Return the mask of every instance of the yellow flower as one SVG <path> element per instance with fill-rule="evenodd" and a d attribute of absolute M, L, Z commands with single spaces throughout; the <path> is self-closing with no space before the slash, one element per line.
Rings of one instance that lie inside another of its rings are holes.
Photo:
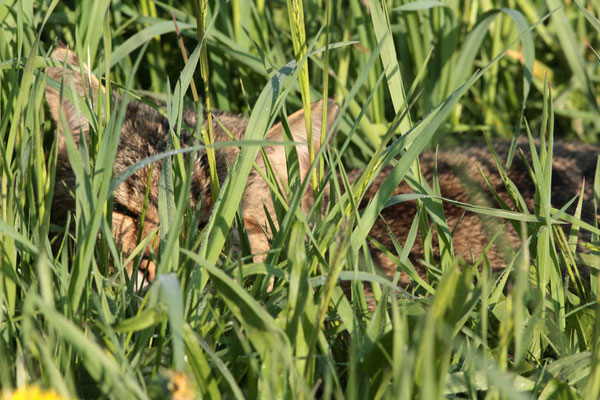
<path fill-rule="evenodd" d="M 26 386 L 19 388 L 12 392 L 7 393 L 9 394 L 0 395 L 0 400 L 66 400 L 51 389 L 47 390 L 42 390 L 39 386 L 35 385 Z"/>
<path fill-rule="evenodd" d="M 188 375 L 184 373 L 180 372 L 171 371 L 167 371 L 167 375 L 169 376 L 170 380 L 168 388 L 172 396 L 171 399 L 174 400 L 188 400 L 194 398 L 194 392 L 191 386 Z"/>

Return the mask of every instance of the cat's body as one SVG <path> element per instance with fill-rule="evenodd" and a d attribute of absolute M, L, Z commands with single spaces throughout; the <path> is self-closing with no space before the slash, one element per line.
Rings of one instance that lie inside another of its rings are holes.
<path fill-rule="evenodd" d="M 490 153 L 486 145 L 471 145 L 440 153 L 437 158 L 438 172 L 442 196 L 467 203 L 486 204 L 489 193 L 475 166 L 480 166 L 504 201 L 511 205 Z M 114 191 L 113 236 L 126 255 L 137 246 L 142 211 L 144 207 L 148 181 L 150 186 L 141 238 L 158 230 L 158 190 L 161 165 L 141 168 Z M 166 151 L 169 127 L 167 119 L 157 111 L 142 103 L 131 101 L 127 107 L 127 114 L 122 128 L 113 170 L 115 176 L 142 159 Z M 585 194 L 584 219 L 590 221 L 593 217 L 591 184 L 599 147 L 561 143 L 555 145 L 553 192 L 553 203 L 559 208 L 577 194 L 584 176 L 587 182 Z M 245 224 L 253 253 L 261 255 L 269 249 L 266 233 L 270 232 L 268 220 L 264 210 L 272 214 L 273 208 L 269 188 L 254 169 L 249 178 L 242 203 Z M 457 254 L 467 259 L 478 257 L 489 240 L 491 232 L 484 221 L 472 213 L 463 214 L 462 210 L 446 203 L 444 208 L 450 231 L 454 230 L 453 244 Z M 52 212 L 54 223 L 64 223 L 67 212 L 74 209 L 73 191 L 75 180 L 67 155 L 62 133 L 59 138 L 56 186 Z M 193 168 L 190 199 L 192 205 L 201 207 L 201 218 L 207 218 L 212 208 L 207 152 L 200 150 Z M 77 144 L 81 133 L 88 137 L 88 123 L 68 100 L 61 98 L 56 90 L 48 87 L 46 95 L 54 120 L 59 122 L 59 109 L 64 115 Z M 401 203 L 383 210 L 382 215 L 400 243 L 404 243 L 416 212 L 415 201 Z M 242 117 L 216 111 L 213 115 L 213 129 L 216 142 L 232 140 L 222 125 L 233 135 L 233 139 L 241 139 L 248 124 Z M 76 67 L 65 71 L 65 90 L 69 90 L 72 82 L 80 96 L 90 93 L 88 84 L 82 82 L 77 59 L 73 53 L 65 48 L 58 48 L 52 55 L 53 59 L 66 62 Z M 524 197 L 529 208 L 533 208 L 534 190 L 526 166 L 518 156 L 508 174 Z M 217 151 L 217 170 L 221 184 L 240 150 L 232 146 Z M 273 168 L 287 178 L 284 146 L 268 146 L 265 150 Z M 303 112 L 299 111 L 288 118 L 292 134 L 296 142 L 307 143 Z M 371 236 L 393 251 L 393 246 L 384 223 L 380 219 L 372 229 Z M 434 153 L 426 151 L 421 158 L 423 175 L 430 183 L 434 168 Z M 313 138 L 320 138 L 322 103 L 317 101 L 312 108 Z M 505 262 L 498 245 L 486 251 L 494 268 L 502 268 Z M 308 145 L 297 147 L 301 176 L 305 177 L 308 166 Z M 378 262 L 391 277 L 398 267 L 380 252 L 373 250 Z M 385 169 L 376 179 L 364 198 L 364 204 L 375 194 L 387 174 Z M 504 237 L 508 247 L 516 247 L 520 241 L 513 229 L 507 228 Z M 282 127 L 278 123 L 267 134 L 267 140 L 283 141 Z M 423 256 L 421 241 L 417 239 L 412 249 L 410 259 L 415 262 Z M 194 112 L 184 111 L 183 123 L 194 128 L 197 117 Z M 63 68 L 47 68 L 48 75 L 59 81 L 63 76 Z M 330 100 L 327 124 L 329 128 L 337 113 L 337 108 Z M 183 132 L 181 136 L 182 147 L 193 143 L 190 133 Z M 103 90 L 96 78 L 91 77 L 92 93 L 98 93 Z M 151 279 L 155 271 L 151 262 L 145 260 L 140 266 L 148 270 Z M 501 159 L 506 156 L 507 144 L 501 143 L 496 147 Z M 402 182 L 395 194 L 412 192 L 407 183 Z M 259 156 L 256 161 L 259 168 L 264 168 L 263 158 Z M 360 170 L 350 174 L 351 179 L 356 179 Z M 477 187 L 477 195 L 470 194 L 472 187 Z M 528 154 L 527 147 L 520 146 Z"/>
<path fill-rule="evenodd" d="M 482 174 L 486 176 L 490 185 L 503 201 L 514 211 L 518 208 L 509 196 L 487 143 L 477 143 L 439 151 L 437 155 L 431 151 L 424 152 L 420 159 L 421 173 L 431 186 L 436 164 L 441 196 L 446 199 L 485 207 L 500 208 Z M 510 223 L 505 224 L 503 219 L 467 212 L 459 206 L 444 201 L 444 214 L 450 233 L 455 254 L 474 264 L 484 251 L 493 269 L 503 269 L 521 243 L 521 239 Z M 582 220 L 590 222 L 594 219 L 593 186 L 597 159 L 600 150 L 598 146 L 558 141 L 553 145 L 551 204 L 557 208 L 561 208 L 579 194 L 583 183 L 586 187 L 583 193 Z M 384 209 L 381 214 L 384 220 L 378 218 L 369 235 L 392 251 L 394 247 L 385 223 L 403 246 L 418 208 L 415 201 L 406 201 Z M 509 179 L 513 182 L 524 201 L 527 209 L 521 212 L 534 212 L 535 186 L 528 167 L 533 168 L 529 142 L 525 139 L 520 139 L 511 168 L 506 171 Z M 408 257 L 422 275 L 424 269 L 419 267 L 419 260 L 424 258 L 422 241 L 418 235 Z M 380 266 L 391 276 L 398 266 L 372 245 L 374 255 Z M 390 167 L 386 167 L 369 188 L 361 206 L 362 208 L 377 191 L 389 173 Z M 510 141 L 494 141 L 493 146 L 501 163 L 506 160 L 510 145 Z M 393 195 L 415 192 L 404 180 L 395 191 Z M 433 252 L 436 259 L 440 257 L 437 234 L 432 235 L 433 243 Z M 485 249 L 493 235 L 502 227 L 502 232 L 491 247 Z M 576 201 L 567 210 L 571 215 L 575 212 Z M 407 275 L 400 277 L 401 283 L 409 283 Z M 520 156 L 519 149 L 523 151 L 527 162 Z"/>

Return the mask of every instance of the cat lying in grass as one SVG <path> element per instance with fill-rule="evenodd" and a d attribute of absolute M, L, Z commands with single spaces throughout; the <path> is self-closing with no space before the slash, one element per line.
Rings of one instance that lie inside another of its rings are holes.
<path fill-rule="evenodd" d="M 421 172 L 428 182 L 437 174 L 441 196 L 447 199 L 483 206 L 497 205 L 492 192 L 511 209 L 516 209 L 513 200 L 517 199 L 517 210 L 527 213 L 534 210 L 535 187 L 527 163 L 517 154 L 507 175 L 522 197 L 510 196 L 487 145 L 475 144 L 442 151 L 437 156 L 432 152 L 425 152 L 420 159 Z M 142 240 L 151 234 L 157 235 L 147 248 L 139 268 L 139 274 L 147 273 L 148 280 L 154 279 L 155 267 L 150 254 L 157 250 L 159 225 L 158 200 L 161 160 L 138 170 L 115 189 L 112 216 L 112 235 L 125 256 L 130 254 Z M 492 245 L 488 244 L 503 220 L 468 212 L 449 202 L 444 202 L 443 209 L 455 253 L 473 263 L 484 253 L 494 270 L 504 268 L 513 250 L 519 247 L 521 240 L 514 225 L 506 224 L 503 233 Z M 48 85 L 45 93 L 52 117 L 58 126 L 58 158 L 52 214 L 54 224 L 64 224 L 68 214 L 76 208 L 73 194 L 76 181 L 69 159 L 62 118 L 77 145 L 83 137 L 89 143 L 90 123 L 65 95 Z M 113 175 L 117 176 L 139 161 L 167 150 L 170 125 L 166 117 L 148 105 L 133 100 L 128 103 L 114 162 Z M 552 204 L 560 208 L 581 192 L 582 177 L 585 181 L 582 220 L 594 220 L 592 185 L 599 148 L 595 146 L 558 142 L 554 146 L 552 190 Z M 255 168 L 250 174 L 242 202 L 244 224 L 255 260 L 263 260 L 268 249 L 272 222 L 277 226 L 270 188 Z M 417 211 L 416 201 L 401 201 L 384 209 L 370 233 L 372 255 L 390 278 L 398 269 L 398 262 L 381 250 L 381 246 L 396 255 L 394 243 L 387 227 L 400 244 L 404 245 Z M 49 67 L 46 71 L 51 78 L 64 82 L 64 93 L 69 93 L 73 87 L 79 96 L 96 99 L 97 95 L 105 92 L 97 78 L 80 72 L 80 64 L 87 71 L 72 51 L 60 46 L 52 54 L 52 58 L 68 65 L 67 67 Z M 200 207 L 200 225 L 206 223 L 214 203 L 211 192 L 207 151 L 203 149 L 197 152 L 191 175 L 190 200 L 192 207 Z M 242 117 L 214 110 L 212 121 L 215 142 L 242 139 L 248 122 Z M 304 144 L 296 146 L 301 178 L 305 177 L 310 166 L 304 115 L 302 109 L 287 118 L 295 142 Z M 285 146 L 273 145 L 263 147 L 269 162 L 281 182 L 287 184 Z M 221 185 L 240 150 L 237 146 L 216 149 L 216 163 L 219 181 Z M 318 150 L 323 106 L 321 101 L 313 103 L 311 116 L 315 151 Z M 409 259 L 416 266 L 418 275 L 424 275 L 426 270 L 417 263 L 425 257 L 423 241 L 417 238 L 411 248 Z M 370 201 L 389 172 L 389 167 L 376 178 L 362 199 L 361 208 Z M 282 124 L 278 123 L 267 133 L 266 141 L 284 141 Z M 183 124 L 193 128 L 198 122 L 196 113 L 185 109 L 183 113 Z M 330 99 L 328 103 L 327 130 L 331 127 L 339 109 Z M 404 180 L 394 194 L 412 193 L 417 183 Z M 435 260 L 441 257 L 437 235 L 432 235 L 430 252 Z M 508 153 L 508 142 L 496 142 L 494 146 L 501 161 Z M 193 135 L 183 129 L 180 139 L 182 148 L 193 144 Z M 309 189 L 303 200 L 304 210 L 310 206 L 314 194 Z M 528 141 L 519 141 L 526 158 L 531 158 Z M 266 166 L 260 153 L 255 163 L 263 172 Z M 357 180 L 362 171 L 349 172 L 351 182 Z M 407 285 L 411 280 L 404 273 L 399 280 Z M 489 180 L 489 185 L 481 175 L 478 167 Z M 133 267 L 131 262 L 127 267 L 131 275 Z"/>

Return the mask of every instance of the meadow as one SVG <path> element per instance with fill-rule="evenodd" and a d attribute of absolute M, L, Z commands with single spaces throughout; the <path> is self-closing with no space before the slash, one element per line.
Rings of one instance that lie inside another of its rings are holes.
<path fill-rule="evenodd" d="M 447 255 L 438 260 L 430 251 L 420 263 L 428 269 L 426 281 L 417 276 L 408 257 L 412 241 L 421 239 L 430 250 L 435 234 L 453 255 L 451 231 L 444 218 L 435 182 L 421 196 L 410 239 L 395 242 L 397 269 L 415 277 L 412 285 L 402 289 L 380 272 L 369 251 L 369 231 L 394 188 L 406 178 L 421 180 L 417 158 L 424 151 L 471 141 L 516 140 L 517 136 L 600 143 L 600 2 L 596 0 L 415 1 L 357 0 L 254 0 L 110 1 L 7 0 L 0 4 L 0 397 L 10 399 L 17 388 L 33 393 L 38 387 L 60 398 L 349 398 L 600 399 L 600 232 L 596 222 L 582 222 L 580 205 L 572 216 L 543 202 L 532 215 L 514 210 L 467 208 L 513 225 L 522 233 L 522 245 L 501 273 L 493 273 L 485 257 L 474 262 Z M 89 144 L 70 150 L 69 159 L 77 173 L 76 207 L 64 228 L 51 223 L 57 156 L 56 130 L 44 98 L 45 86 L 62 87 L 44 74 L 51 50 L 61 43 L 74 50 L 111 93 L 153 105 L 169 117 L 173 139 L 180 133 L 182 108 L 222 110 L 246 116 L 250 121 L 237 163 L 220 189 L 209 222 L 201 229 L 189 203 L 190 151 L 164 156 L 160 203 L 160 251 L 154 255 L 158 274 L 147 291 L 137 290 L 123 266 L 140 262 L 139 254 L 123 255 L 111 233 L 112 193 L 120 178 L 110 173 L 127 102 L 80 102 L 93 128 Z M 329 145 L 312 155 L 313 167 L 307 180 L 291 175 L 289 187 L 279 187 L 270 171 L 278 228 L 264 262 L 253 262 L 239 211 L 244 187 L 266 131 L 275 122 L 323 97 L 335 99 L 340 109 Z M 550 196 L 551 152 L 543 150 L 531 169 L 539 198 Z M 378 199 L 362 209 L 358 206 L 373 177 L 390 163 L 394 172 L 379 190 Z M 301 211 L 301 197 L 312 183 L 316 204 L 307 214 Z M 600 167 L 593 183 L 595 206 L 600 198 Z M 592 234 L 578 248 L 576 238 L 584 229 Z M 348 172 L 363 169 L 362 177 L 351 183 Z M 325 186 L 336 201 L 323 204 Z M 240 251 L 231 244 L 239 236 Z M 579 274 L 584 263 L 590 274 Z M 557 225 L 571 223 L 563 232 Z"/>

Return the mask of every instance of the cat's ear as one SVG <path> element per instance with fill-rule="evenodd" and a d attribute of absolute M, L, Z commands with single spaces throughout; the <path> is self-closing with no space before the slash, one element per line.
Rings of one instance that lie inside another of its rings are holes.
<path fill-rule="evenodd" d="M 304 112 L 302 109 L 287 117 L 291 133 L 294 141 L 300 143 L 296 148 L 300 165 L 302 180 L 305 177 L 310 165 L 308 141 L 305 120 Z M 321 128 L 323 120 L 323 100 L 315 101 L 311 106 L 311 119 L 313 147 L 316 154 L 320 147 Z M 326 131 L 328 133 L 338 113 L 338 108 L 333 99 L 327 99 L 327 110 Z M 285 150 L 283 146 L 274 146 L 274 150 L 268 155 L 270 162 L 274 165 L 285 165 Z M 283 132 L 283 128 L 280 122 L 272 127 L 267 136 L 267 140 L 280 141 L 284 141 Z"/>
<path fill-rule="evenodd" d="M 266 234 L 270 232 L 268 220 L 265 210 L 273 218 L 273 222 L 277 225 L 269 187 L 258 173 L 251 173 L 243 202 L 244 221 L 253 254 L 259 254 L 254 261 L 262 261 L 270 247 Z M 320 144 L 321 129 L 323 117 L 323 100 L 311 104 L 311 120 L 313 136 L 313 143 L 308 144 L 304 113 L 302 109 L 288 117 L 289 126 L 294 142 L 300 143 L 296 146 L 300 167 L 300 173 L 303 180 L 310 166 L 309 151 L 309 145 L 314 147 L 315 153 L 319 150 Z M 267 146 L 265 150 L 271 166 L 279 178 L 287 180 L 287 171 L 285 150 L 283 145 Z M 329 132 L 338 113 L 338 107 L 331 98 L 327 103 L 327 109 L 326 132 Z M 282 124 L 278 123 L 267 133 L 267 140 L 278 141 L 284 141 Z M 265 170 L 263 157 L 259 155 L 256 161 L 258 168 Z M 305 200 L 310 202 L 311 195 L 305 195 Z"/>
<path fill-rule="evenodd" d="M 54 61 L 54 66 L 46 68 L 46 74 L 56 82 L 51 83 L 47 83 L 45 93 L 52 117 L 61 130 L 60 117 L 60 110 L 62 112 L 70 130 L 76 138 L 77 143 L 80 132 L 86 134 L 89 130 L 89 124 L 80 107 L 75 106 L 69 97 L 76 101 L 73 92 L 73 87 L 76 95 L 80 98 L 91 98 L 94 104 L 100 90 L 104 93 L 104 88 L 100 84 L 96 76 L 90 74 L 88 66 L 84 63 L 80 63 L 75 53 L 64 46 L 59 46 L 52 52 L 51 57 Z M 56 87 L 56 83 L 60 84 L 63 81 L 63 91 L 62 98 Z"/>

